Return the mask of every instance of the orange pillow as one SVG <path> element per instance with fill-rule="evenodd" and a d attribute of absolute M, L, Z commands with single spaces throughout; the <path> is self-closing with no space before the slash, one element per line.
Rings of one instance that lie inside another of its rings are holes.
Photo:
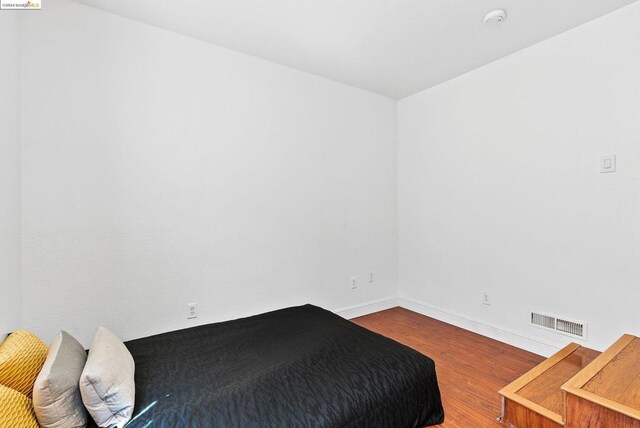
<path fill-rule="evenodd" d="M 17 391 L 30 398 L 32 393 L 34 383 L 42 367 L 47 356 L 48 350 L 47 346 L 34 334 L 24 330 L 18 330 L 11 334 L 0 346 L 0 384 Z"/>
<path fill-rule="evenodd" d="M 38 428 L 38 424 L 34 413 L 32 404 L 30 399 L 23 394 L 10 388 L 0 385 L 0 427 L 25 428 Z"/>

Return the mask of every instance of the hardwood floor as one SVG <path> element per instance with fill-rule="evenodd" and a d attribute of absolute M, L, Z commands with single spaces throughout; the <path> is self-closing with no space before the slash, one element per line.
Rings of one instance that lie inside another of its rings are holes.
<path fill-rule="evenodd" d="M 411 347 L 434 359 L 445 412 L 445 422 L 437 427 L 448 428 L 463 428 L 504 427 L 495 421 L 500 413 L 500 400 L 497 391 L 543 361 L 543 357 L 401 308 L 395 308 L 353 319 L 355 323 Z"/>

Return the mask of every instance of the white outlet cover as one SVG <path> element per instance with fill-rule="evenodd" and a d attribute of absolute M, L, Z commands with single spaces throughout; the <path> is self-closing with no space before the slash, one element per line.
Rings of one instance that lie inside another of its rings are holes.
<path fill-rule="evenodd" d="M 193 303 L 186 305 L 188 306 L 188 310 L 187 319 L 190 319 L 197 318 L 197 304 Z"/>
<path fill-rule="evenodd" d="M 487 292 L 483 292 L 482 297 L 482 304 L 486 306 L 490 306 L 491 305 L 490 294 Z"/>

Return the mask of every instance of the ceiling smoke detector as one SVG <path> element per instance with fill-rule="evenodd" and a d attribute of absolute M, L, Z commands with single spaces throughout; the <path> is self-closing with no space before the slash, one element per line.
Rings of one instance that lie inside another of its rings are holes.
<path fill-rule="evenodd" d="M 484 19 L 484 23 L 489 26 L 497 26 L 501 24 L 506 20 L 507 16 L 506 11 L 502 9 L 492 11 L 485 15 Z"/>

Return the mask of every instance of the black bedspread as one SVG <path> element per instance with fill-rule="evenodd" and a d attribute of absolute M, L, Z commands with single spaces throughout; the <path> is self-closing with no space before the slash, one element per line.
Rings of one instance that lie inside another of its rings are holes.
<path fill-rule="evenodd" d="M 356 325 L 330 312 L 311 305 L 304 305 L 232 321 L 201 326 L 126 342 L 136 364 L 136 402 L 134 418 L 127 426 L 132 428 L 161 427 L 415 427 L 440 423 L 444 416 L 433 361 L 412 349 Z"/>

